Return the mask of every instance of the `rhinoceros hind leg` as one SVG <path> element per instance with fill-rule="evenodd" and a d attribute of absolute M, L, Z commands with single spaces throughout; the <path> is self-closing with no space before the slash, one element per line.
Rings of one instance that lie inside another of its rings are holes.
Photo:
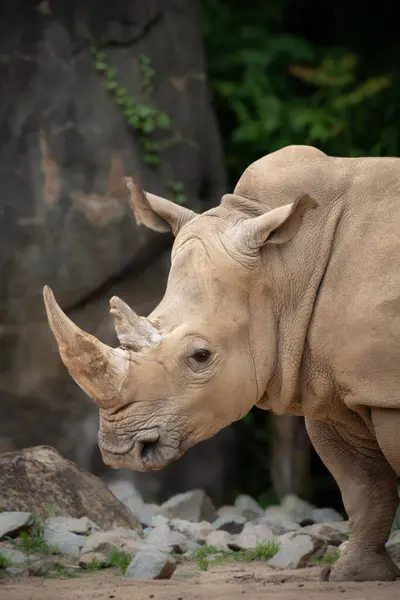
<path fill-rule="evenodd" d="M 385 544 L 388 539 L 399 500 L 397 492 L 395 473 L 383 455 L 376 441 L 369 436 L 366 429 L 365 437 L 359 438 L 350 430 L 343 427 L 315 421 L 306 420 L 307 431 L 317 452 L 338 483 L 349 519 L 350 536 L 346 549 L 335 565 L 323 571 L 321 577 L 326 581 L 390 581 L 400 577 L 400 571 L 386 551 Z"/>
<path fill-rule="evenodd" d="M 396 473 L 400 476 L 400 410 L 394 409 L 373 409 L 371 412 L 371 418 L 373 422 L 376 436 L 378 444 L 384 455 Z"/>

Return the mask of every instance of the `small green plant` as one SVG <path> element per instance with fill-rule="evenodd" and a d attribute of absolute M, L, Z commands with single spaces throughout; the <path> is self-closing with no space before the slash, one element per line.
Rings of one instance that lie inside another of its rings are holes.
<path fill-rule="evenodd" d="M 12 563 L 11 562 L 8 558 L 2 555 L 0 555 L 0 570 L 2 570 L 6 569 L 11 566 Z"/>
<path fill-rule="evenodd" d="M 131 556 L 129 553 L 119 550 L 113 550 L 108 556 L 108 566 L 113 567 L 118 569 L 122 575 L 125 574 L 127 568 L 131 561 Z"/>
<path fill-rule="evenodd" d="M 319 558 L 313 560 L 314 564 L 321 565 L 331 565 L 335 563 L 340 557 L 340 551 L 336 550 L 325 554 L 325 555 Z"/>
<path fill-rule="evenodd" d="M 184 186 L 182 182 L 173 180 L 169 180 L 167 183 L 167 189 L 171 194 L 175 203 L 181 205 L 185 204 L 186 198 L 184 192 Z"/>
<path fill-rule="evenodd" d="M 272 558 L 279 550 L 279 546 L 276 541 L 272 540 L 273 541 L 261 542 L 257 543 L 256 547 L 253 549 L 246 550 L 239 553 L 239 560 L 241 559 L 246 562 L 257 561 L 266 561 Z"/>
<path fill-rule="evenodd" d="M 144 161 L 149 165 L 156 168 L 161 165 L 160 144 L 151 137 L 157 130 L 166 130 L 171 128 L 171 122 L 169 116 L 154 105 L 152 101 L 154 86 L 155 71 L 148 56 L 139 54 L 138 60 L 141 77 L 141 93 L 143 101 L 139 101 L 133 96 L 129 94 L 127 88 L 119 83 L 117 76 L 117 70 L 107 63 L 105 52 L 99 50 L 94 40 L 89 35 L 90 47 L 94 60 L 94 64 L 97 71 L 105 80 L 105 87 L 112 95 L 116 103 L 120 108 L 129 126 L 138 136 L 142 148 Z M 184 184 L 179 181 L 172 179 L 167 184 L 167 188 L 176 204 L 185 204 Z"/>
<path fill-rule="evenodd" d="M 60 563 L 55 563 L 52 567 L 44 576 L 46 578 L 51 579 L 63 577 L 64 578 L 75 578 L 80 577 L 81 573 L 78 569 L 74 570 L 69 569 L 64 565 Z"/>
<path fill-rule="evenodd" d="M 108 565 L 105 565 L 99 561 L 96 557 L 97 556 L 93 556 L 90 562 L 82 567 L 83 570 L 88 571 L 97 571 L 102 569 L 106 567 Z"/>
<path fill-rule="evenodd" d="M 59 553 L 56 547 L 51 547 L 44 538 L 44 523 L 39 517 L 34 517 L 34 521 L 29 531 L 22 531 L 16 539 L 9 539 L 20 549 L 26 554 L 29 555 L 34 553 L 55 554 Z"/>
<path fill-rule="evenodd" d="M 271 541 L 259 542 L 255 548 L 239 551 L 225 551 L 213 546 L 204 546 L 194 551 L 191 558 L 195 560 L 197 567 L 202 570 L 208 570 L 210 567 L 227 562 L 236 561 L 241 562 L 266 561 L 273 557 L 279 550 L 279 545 L 273 540 Z"/>
<path fill-rule="evenodd" d="M 104 76 L 106 89 L 112 94 L 117 105 L 119 105 L 130 127 L 138 134 L 142 149 L 145 162 L 150 165 L 157 166 L 161 163 L 159 143 L 149 137 L 157 129 L 170 129 L 170 120 L 167 114 L 160 110 L 149 101 L 154 87 L 153 81 L 155 72 L 150 63 L 150 59 L 144 55 L 139 56 L 139 66 L 142 77 L 142 93 L 147 103 L 140 102 L 133 96 L 129 94 L 127 88 L 120 84 L 117 78 L 117 70 L 108 65 L 105 53 L 99 50 L 92 40 L 91 49 L 95 63 L 95 69 Z"/>

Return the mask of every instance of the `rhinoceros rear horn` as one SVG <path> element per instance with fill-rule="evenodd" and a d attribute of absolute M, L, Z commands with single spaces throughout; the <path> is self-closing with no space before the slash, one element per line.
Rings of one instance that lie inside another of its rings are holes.
<path fill-rule="evenodd" d="M 154 326 L 145 317 L 140 317 L 124 302 L 119 297 L 113 296 L 110 301 L 110 312 L 114 317 L 116 333 L 121 345 L 133 350 L 138 351 L 144 348 L 149 348 L 157 346 L 161 340 L 161 336 Z"/>
<path fill-rule="evenodd" d="M 108 408 L 118 405 L 121 400 L 121 394 L 123 386 L 128 374 L 130 364 L 125 352 L 121 349 L 114 349 L 104 344 L 96 338 L 80 329 L 66 316 L 57 303 L 51 289 L 46 286 L 43 291 L 45 306 L 50 327 L 57 341 L 61 358 L 69 373 L 74 380 L 92 400 L 102 408 Z"/>

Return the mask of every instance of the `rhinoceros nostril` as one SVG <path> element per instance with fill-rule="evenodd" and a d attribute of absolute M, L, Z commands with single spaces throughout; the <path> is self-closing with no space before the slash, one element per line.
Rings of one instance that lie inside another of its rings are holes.
<path fill-rule="evenodd" d="M 155 440 L 157 441 L 141 442 L 141 456 L 142 460 L 146 461 L 150 461 L 154 459 L 154 452 L 159 443 L 159 440 Z"/>

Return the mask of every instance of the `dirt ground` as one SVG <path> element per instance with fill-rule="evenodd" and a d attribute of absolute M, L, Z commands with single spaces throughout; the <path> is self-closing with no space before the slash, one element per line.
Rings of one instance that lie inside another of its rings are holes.
<path fill-rule="evenodd" d="M 170 581 L 143 582 L 127 579 L 110 570 L 88 574 L 75 578 L 46 579 L 34 578 L 15 580 L 3 580 L 0 584 L 0 600 L 110 600 L 240 600 L 246 598 L 253 600 L 400 600 L 400 582 L 388 583 L 357 583 L 345 584 L 319 583 L 318 576 L 320 569 L 316 567 L 294 571 L 274 571 L 259 563 L 217 566 L 206 572 L 200 571 L 194 566 L 180 566 Z"/>

